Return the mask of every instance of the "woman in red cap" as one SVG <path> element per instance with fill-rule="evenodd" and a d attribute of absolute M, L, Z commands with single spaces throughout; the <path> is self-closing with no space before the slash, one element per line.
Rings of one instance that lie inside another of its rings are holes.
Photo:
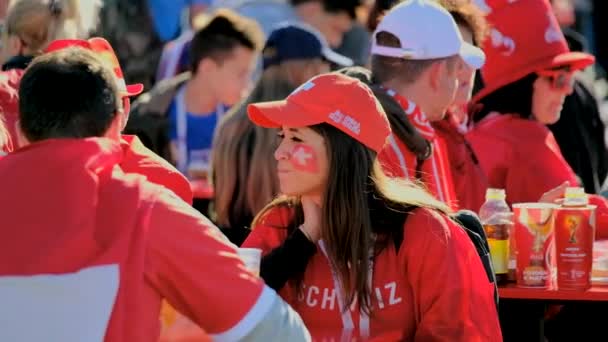
<path fill-rule="evenodd" d="M 312 77 L 330 71 L 330 62 L 339 65 L 352 65 L 351 60 L 332 51 L 321 34 L 311 27 L 301 24 L 286 23 L 278 26 L 271 33 L 263 49 L 263 71 L 260 78 L 247 98 L 226 114 L 219 123 L 214 135 L 212 161 L 212 176 L 214 191 L 214 200 L 215 222 L 232 242 L 239 247 L 249 234 L 252 218 L 278 194 L 278 181 L 276 175 L 276 162 L 273 156 L 276 139 L 275 131 L 255 126 L 247 117 L 247 105 L 251 103 L 284 99 L 298 86 Z"/>
<path fill-rule="evenodd" d="M 487 61 L 481 71 L 484 84 L 482 90 L 474 96 L 473 101 L 477 109 L 473 116 L 475 127 L 467 136 L 475 151 L 492 187 L 506 189 L 508 203 L 534 202 L 538 200 L 545 192 L 567 182 L 572 185 L 579 184 L 579 180 L 563 157 L 553 135 L 546 126 L 558 121 L 565 97 L 572 92 L 573 73 L 594 63 L 594 57 L 584 53 L 570 52 L 548 2 L 544 0 L 510 2 L 501 0 L 487 1 L 488 20 L 493 27 L 484 45 Z M 608 209 L 603 199 L 593 196 L 592 200 L 598 207 L 597 237 L 603 237 L 608 235 Z M 527 16 L 526 25 L 521 25 L 511 19 L 520 16 Z"/>
<path fill-rule="evenodd" d="M 253 104 L 249 106 L 249 118 L 260 126 L 279 129 L 279 145 L 275 152 L 280 189 L 283 195 L 269 204 L 254 220 L 253 229 L 242 247 L 261 248 L 266 257 L 262 259 L 261 274 L 266 280 L 272 278 L 268 271 L 284 270 L 289 281 L 278 291 L 303 318 L 313 337 L 320 340 L 326 338 L 427 341 L 432 340 L 500 341 L 501 336 L 492 289 L 476 251 L 465 231 L 448 217 L 448 207 L 411 183 L 387 178 L 377 163 L 376 155 L 383 147 L 391 131 L 387 117 L 370 89 L 358 80 L 339 74 L 325 74 L 309 80 L 283 101 Z M 280 256 L 294 255 L 294 251 L 301 256 L 297 259 Z M 275 266 L 264 262 L 271 259 Z"/>

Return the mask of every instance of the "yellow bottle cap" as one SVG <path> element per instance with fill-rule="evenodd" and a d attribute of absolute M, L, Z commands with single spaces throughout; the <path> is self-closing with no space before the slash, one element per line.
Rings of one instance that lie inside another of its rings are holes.
<path fill-rule="evenodd" d="M 588 203 L 588 196 L 585 192 L 584 188 L 576 187 L 567 187 L 565 191 L 564 202 L 564 206 L 586 206 Z"/>
<path fill-rule="evenodd" d="M 504 189 L 487 188 L 486 193 L 486 200 L 505 200 L 506 198 L 506 194 Z"/>

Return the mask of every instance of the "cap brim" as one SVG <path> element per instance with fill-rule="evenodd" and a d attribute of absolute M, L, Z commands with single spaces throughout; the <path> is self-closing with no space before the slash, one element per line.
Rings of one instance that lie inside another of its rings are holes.
<path fill-rule="evenodd" d="M 581 52 L 569 52 L 558 55 L 552 59 L 552 66 L 555 67 L 566 66 L 566 65 L 570 66 L 571 70 L 580 70 L 585 68 L 595 62 L 595 57 L 589 54 Z"/>
<path fill-rule="evenodd" d="M 340 66 L 346 67 L 353 66 L 354 64 L 353 60 L 345 56 L 335 52 L 330 48 L 326 47 L 327 48 L 323 48 L 322 52 L 323 56 L 327 61 L 331 62 Z"/>
<path fill-rule="evenodd" d="M 128 85 L 126 86 L 127 92 L 127 96 L 135 96 L 140 94 L 143 92 L 144 88 L 143 84 L 138 83 L 136 84 Z"/>
<path fill-rule="evenodd" d="M 473 45 L 463 41 L 459 54 L 464 61 L 468 65 L 472 68 L 476 70 L 481 68 L 485 63 L 486 57 L 484 52 L 479 48 Z"/>
<path fill-rule="evenodd" d="M 255 124 L 262 127 L 271 128 L 279 128 L 283 126 L 294 127 L 304 127 L 324 122 L 318 119 L 307 109 L 292 102 L 283 100 L 281 101 L 263 102 L 259 103 L 249 104 L 247 108 L 249 119 Z"/>
<path fill-rule="evenodd" d="M 489 86 L 488 84 L 472 97 L 471 103 L 477 103 L 486 96 L 492 93 L 498 89 L 506 85 L 516 81 L 524 77 L 529 74 L 541 69 L 546 69 L 563 67 L 568 66 L 574 71 L 584 69 L 595 62 L 595 57 L 589 54 L 580 52 L 566 52 L 555 56 L 544 59 L 535 64 L 529 64 L 527 68 L 523 68 L 515 72 L 509 74 L 499 79 L 495 80 Z"/>

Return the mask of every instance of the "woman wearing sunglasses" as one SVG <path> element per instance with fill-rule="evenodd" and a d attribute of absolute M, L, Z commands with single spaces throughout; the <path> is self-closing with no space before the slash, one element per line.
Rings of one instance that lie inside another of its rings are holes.
<path fill-rule="evenodd" d="M 474 128 L 467 136 L 477 155 L 481 165 L 487 175 L 490 186 L 506 189 L 507 201 L 513 203 L 537 201 L 545 192 L 567 182 L 574 186 L 579 183 L 577 177 L 563 157 L 553 135 L 546 126 L 559 120 L 564 100 L 573 90 L 573 73 L 594 63 L 594 57 L 587 54 L 569 51 L 565 40 L 547 2 L 543 0 L 534 0 L 511 5 L 500 1 L 486 1 L 492 10 L 487 18 L 493 28 L 483 47 L 487 57 L 486 63 L 481 71 L 484 87 L 474 97 L 473 102 L 476 110 L 473 114 Z M 528 18 L 525 26 L 511 19 L 520 16 Z"/>
<path fill-rule="evenodd" d="M 278 129 L 279 143 L 275 153 L 280 190 L 284 194 L 266 206 L 254 220 L 252 231 L 242 247 L 262 248 L 264 255 L 273 255 L 276 263 L 284 263 L 280 267 L 266 268 L 263 260 L 261 274 L 267 280 L 269 269 L 287 273 L 280 275 L 290 280 L 278 291 L 301 316 L 315 339 L 353 340 L 358 339 L 425 341 L 432 340 L 497 341 L 501 339 L 492 286 L 489 282 L 476 250 L 464 230 L 447 216 L 448 208 L 411 183 L 385 178 L 376 160 L 376 155 L 383 147 L 390 132 L 388 119 L 370 89 L 358 80 L 339 74 L 326 74 L 314 78 L 300 87 L 284 101 L 253 104 L 249 106 L 249 117 L 260 126 Z M 296 250 L 300 258 L 277 258 L 277 253 L 284 249 Z"/>

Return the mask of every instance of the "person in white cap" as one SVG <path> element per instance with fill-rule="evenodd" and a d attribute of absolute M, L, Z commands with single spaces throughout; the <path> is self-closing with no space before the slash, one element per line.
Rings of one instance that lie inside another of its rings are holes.
<path fill-rule="evenodd" d="M 391 9 L 379 23 L 373 36 L 371 65 L 373 77 L 401 105 L 409 120 L 428 142 L 427 150 L 421 153 L 408 148 L 408 142 L 393 136 L 388 147 L 379 156 L 387 173 L 395 177 L 416 178 L 424 183 L 435 196 L 448 204 L 454 209 L 458 209 L 451 172 L 449 168 L 445 143 L 436 133 L 430 122 L 442 120 L 447 109 L 454 99 L 458 86 L 458 73 L 466 71 L 466 66 L 478 70 L 486 60 L 482 50 L 463 40 L 457 25 L 450 13 L 436 2 L 427 0 L 409 0 L 401 3 Z"/>

